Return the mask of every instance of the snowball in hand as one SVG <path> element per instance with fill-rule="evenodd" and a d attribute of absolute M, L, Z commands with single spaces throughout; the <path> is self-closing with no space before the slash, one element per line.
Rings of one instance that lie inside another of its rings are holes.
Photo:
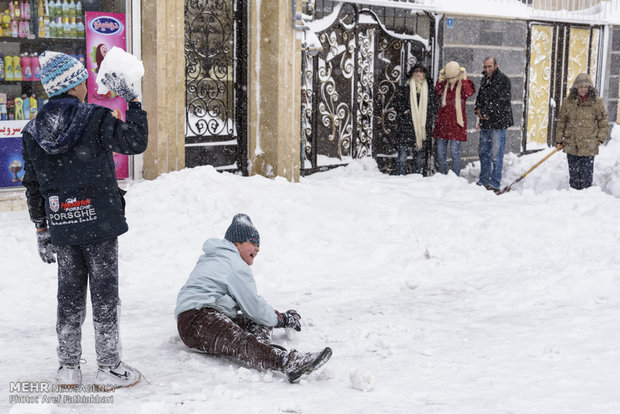
<path fill-rule="evenodd" d="M 141 78 L 144 74 L 144 67 L 142 62 L 132 55 L 115 46 L 110 49 L 106 54 L 99 68 L 96 80 L 99 95 L 105 95 L 109 90 L 101 81 L 104 77 L 106 73 L 114 72 L 123 74 L 128 83 L 132 84 L 137 87 L 140 83 Z"/>

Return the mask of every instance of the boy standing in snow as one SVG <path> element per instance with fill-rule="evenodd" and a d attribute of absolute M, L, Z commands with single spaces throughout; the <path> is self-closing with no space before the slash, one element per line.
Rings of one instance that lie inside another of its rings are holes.
<path fill-rule="evenodd" d="M 317 353 L 302 353 L 295 350 L 288 351 L 277 345 L 270 344 L 272 328 L 293 328 L 297 331 L 301 330 L 300 315 L 294 310 L 280 313 L 276 311 L 258 294 L 250 267 L 259 251 L 259 234 L 248 215 L 236 214 L 228 228 L 224 240 L 213 238 L 206 240 L 203 246 L 203 252 L 189 278 L 178 294 L 175 312 L 180 337 L 187 346 L 205 353 L 229 356 L 255 368 L 277 370 L 285 373 L 290 382 L 295 382 L 303 375 L 318 369 L 331 357 L 332 350 L 328 347 Z"/>
<path fill-rule="evenodd" d="M 40 56 L 42 70 L 42 83 L 51 100 L 41 108 L 37 117 L 26 125 L 23 131 L 23 156 L 25 163 L 25 173 L 23 181 L 26 191 L 29 214 L 36 227 L 39 253 L 44 262 L 51 263 L 58 259 L 57 330 L 59 344 L 57 349 L 60 366 L 57 373 L 57 380 L 60 386 L 80 386 L 82 377 L 80 369 L 81 347 L 81 327 L 85 319 L 87 286 L 90 282 L 98 369 L 95 384 L 104 387 L 131 386 L 140 380 L 141 374 L 121 361 L 121 348 L 118 325 L 120 302 L 118 295 L 118 251 L 117 236 L 128 231 L 116 178 L 113 151 L 124 154 L 140 154 L 146 149 L 148 140 L 147 115 L 137 100 L 138 94 L 133 86 L 128 84 L 123 76 L 115 73 L 107 74 L 103 83 L 129 103 L 125 122 L 115 118 L 109 109 L 84 102 L 87 92 L 88 72 L 80 62 L 65 54 L 47 51 Z"/>

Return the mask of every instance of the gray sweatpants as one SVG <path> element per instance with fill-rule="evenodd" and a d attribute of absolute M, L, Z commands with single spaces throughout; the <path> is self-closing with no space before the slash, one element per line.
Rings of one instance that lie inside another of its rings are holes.
<path fill-rule="evenodd" d="M 257 324 L 241 314 L 233 320 L 224 314 L 212 308 L 201 308 L 203 309 L 185 311 L 179 315 L 177 323 L 179 335 L 184 343 L 190 348 L 207 353 L 228 356 L 243 362 L 252 367 L 262 369 L 268 369 L 282 371 L 284 359 L 288 352 L 269 346 L 271 328 Z"/>
<path fill-rule="evenodd" d="M 81 328 L 85 319 L 87 288 L 89 282 L 91 296 L 97 363 L 101 366 L 113 366 L 121 359 L 121 347 L 119 335 L 119 326 L 120 300 L 118 294 L 118 248 L 117 237 L 102 242 L 77 245 L 57 245 L 58 273 L 57 314 L 58 356 L 60 365 L 78 366 L 81 356 Z"/>

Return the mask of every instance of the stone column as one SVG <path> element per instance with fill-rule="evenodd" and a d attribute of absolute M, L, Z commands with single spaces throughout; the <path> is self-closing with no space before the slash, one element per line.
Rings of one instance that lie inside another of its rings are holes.
<path fill-rule="evenodd" d="M 184 128 L 185 110 L 184 6 L 184 0 L 151 0 L 141 2 L 142 26 L 142 58 L 145 69 L 142 87 L 143 97 L 143 108 L 148 112 L 149 130 L 149 144 L 144 156 L 144 178 L 153 179 L 164 173 L 185 168 Z"/>
<path fill-rule="evenodd" d="M 301 44 L 301 32 L 296 32 L 293 27 L 292 0 L 252 1 L 248 12 L 249 42 L 248 77 L 248 153 L 250 173 L 273 177 L 279 176 L 291 181 L 299 181 L 300 166 Z"/>

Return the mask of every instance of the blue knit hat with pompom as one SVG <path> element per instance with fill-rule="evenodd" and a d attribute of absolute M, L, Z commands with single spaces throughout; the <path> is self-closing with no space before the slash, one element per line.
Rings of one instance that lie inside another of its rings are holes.
<path fill-rule="evenodd" d="M 38 57 L 41 65 L 41 81 L 45 90 L 49 97 L 62 94 L 85 81 L 88 77 L 88 72 L 78 60 L 68 55 L 62 53 L 50 51 L 46 51 Z"/>

